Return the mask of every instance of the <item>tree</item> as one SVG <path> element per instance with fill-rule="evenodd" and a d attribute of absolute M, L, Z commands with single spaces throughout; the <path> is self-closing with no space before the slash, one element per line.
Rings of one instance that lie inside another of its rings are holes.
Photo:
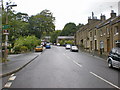
<path fill-rule="evenodd" d="M 28 36 L 29 35 L 29 29 L 28 29 L 28 25 L 29 23 L 27 21 L 28 21 L 28 15 L 26 14 L 26 17 L 24 15 L 25 15 L 25 14 L 21 13 L 14 14 L 14 17 L 13 18 L 9 18 L 9 24 L 11 27 L 9 31 L 10 33 L 9 33 L 9 42 L 11 42 L 12 45 L 14 44 L 14 42 L 16 39 L 19 38 L 20 36 Z M 20 18 L 21 15 L 21 18 Z M 24 16 L 24 17 L 23 16 Z M 25 18 L 25 19 L 24 19 Z"/>
<path fill-rule="evenodd" d="M 7 13 L 6 11 L 3 6 L 2 11 L 2 25 L 6 25 L 6 14 L 8 18 L 8 25 L 11 27 L 7 30 L 9 30 L 9 36 L 8 34 L 9 38 L 8 37 L 9 41 L 8 39 L 9 43 L 11 43 L 13 46 L 15 39 L 16 39 L 21 36 L 29 35 L 28 34 L 29 30 L 28 29 L 28 18 L 29 20 L 28 14 L 22 13 L 20 12 L 16 14 L 13 13 L 15 12 L 10 9 L 8 9 Z M 3 37 L 2 40 L 4 43 L 5 37 L 5 35 L 1 36 Z"/>
<path fill-rule="evenodd" d="M 67 23 L 64 27 L 61 33 L 61 36 L 73 36 L 76 31 L 77 31 L 77 27 L 76 24 L 72 23 Z"/>
<path fill-rule="evenodd" d="M 50 40 L 52 43 L 56 43 L 57 37 L 61 34 L 61 30 L 55 30 L 57 31 L 53 31 L 51 34 L 51 36 Z"/>
<path fill-rule="evenodd" d="M 43 33 L 47 35 L 51 34 L 49 33 L 55 31 L 55 25 L 54 24 L 55 18 L 54 18 L 52 13 L 48 10 L 44 10 L 38 14 L 34 16 L 31 16 L 29 20 L 29 23 L 30 33 L 35 35 L 35 36 L 39 38 L 43 37 Z"/>

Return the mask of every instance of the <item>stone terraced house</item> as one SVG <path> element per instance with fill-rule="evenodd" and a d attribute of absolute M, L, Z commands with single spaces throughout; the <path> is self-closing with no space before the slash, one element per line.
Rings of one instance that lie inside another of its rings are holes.
<path fill-rule="evenodd" d="M 80 28 L 76 33 L 75 36 L 75 43 L 80 49 L 88 52 L 97 54 L 98 55 L 108 55 L 109 52 L 112 48 L 117 46 L 120 45 L 120 15 L 116 16 L 116 14 L 112 9 L 110 15 L 111 17 L 108 19 L 106 19 L 106 16 L 101 14 L 100 19 L 97 19 L 94 15 L 94 13 L 92 13 L 92 19 L 90 16 L 88 19 L 88 23 Z"/>

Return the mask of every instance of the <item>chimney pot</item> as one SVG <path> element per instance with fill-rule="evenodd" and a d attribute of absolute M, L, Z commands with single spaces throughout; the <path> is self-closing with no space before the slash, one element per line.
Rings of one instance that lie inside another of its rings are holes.
<path fill-rule="evenodd" d="M 115 14 L 114 10 L 111 10 L 111 14 L 110 12 L 111 18 L 115 18 L 116 16 L 116 12 Z"/>

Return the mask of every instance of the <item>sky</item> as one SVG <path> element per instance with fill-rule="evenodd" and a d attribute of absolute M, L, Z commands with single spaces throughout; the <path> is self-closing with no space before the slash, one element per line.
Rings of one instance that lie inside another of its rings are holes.
<path fill-rule="evenodd" d="M 27 13 L 29 16 L 34 15 L 35 15 L 46 9 L 51 11 L 56 20 L 55 21 L 56 30 L 62 30 L 67 23 L 72 22 L 76 24 L 77 26 L 79 23 L 86 24 L 88 21 L 88 17 L 92 15 L 92 12 L 94 12 L 94 15 L 97 16 L 98 20 L 100 17 L 101 13 L 104 15 L 106 15 L 106 18 L 110 18 L 110 14 L 111 10 L 114 10 L 117 14 L 118 16 L 118 3 L 120 0 L 11 0 L 13 3 L 14 1 L 16 5 L 17 3 L 17 7 L 14 7 L 13 10 L 15 10 L 17 12 Z M 4 2 L 8 1 L 10 0 L 3 0 Z"/>

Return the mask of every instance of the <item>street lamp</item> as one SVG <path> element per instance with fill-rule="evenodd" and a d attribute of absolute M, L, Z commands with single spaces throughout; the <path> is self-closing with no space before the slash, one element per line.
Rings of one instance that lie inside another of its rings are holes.
<path fill-rule="evenodd" d="M 12 9 L 12 7 L 18 6 L 16 4 L 12 5 L 9 5 L 11 2 L 10 3 L 6 2 L 6 25 L 8 25 L 8 10 L 11 9 Z M 9 33 L 8 32 L 3 34 L 5 34 L 5 46 L 4 59 L 7 60 L 8 52 L 7 51 L 7 47 L 8 35 Z M 7 29 L 6 31 L 8 31 Z"/>

